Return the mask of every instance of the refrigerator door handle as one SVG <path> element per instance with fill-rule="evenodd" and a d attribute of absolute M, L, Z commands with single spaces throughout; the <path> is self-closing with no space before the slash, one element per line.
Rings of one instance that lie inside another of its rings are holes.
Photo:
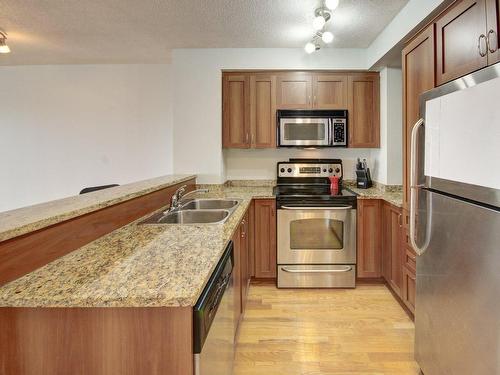
<path fill-rule="evenodd" d="M 419 247 L 416 242 L 415 236 L 416 232 L 416 205 L 417 191 L 425 185 L 417 183 L 418 176 L 417 163 L 418 133 L 420 127 L 424 126 L 424 119 L 420 118 L 415 124 L 412 129 L 411 134 L 410 161 L 410 221 L 409 225 L 410 233 L 410 241 L 413 248 L 418 255 L 422 255 L 425 251 L 429 243 L 429 239 L 428 234 L 430 226 L 432 202 L 428 202 L 427 212 L 427 216 L 425 242 L 423 247 Z"/>

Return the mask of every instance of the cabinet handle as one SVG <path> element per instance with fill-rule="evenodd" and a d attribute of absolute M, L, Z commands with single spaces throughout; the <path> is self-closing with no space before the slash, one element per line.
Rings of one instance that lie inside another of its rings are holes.
<path fill-rule="evenodd" d="M 311 95 L 309 95 L 308 99 L 308 103 L 311 107 Z"/>
<path fill-rule="evenodd" d="M 246 139 L 245 143 L 247 143 L 248 145 L 249 141 L 249 134 L 247 131 L 246 135 Z"/>
<path fill-rule="evenodd" d="M 403 224 L 402 220 L 402 216 L 401 212 L 398 216 L 398 224 L 401 228 Z"/>
<path fill-rule="evenodd" d="M 482 34 L 481 34 L 478 39 L 478 50 L 479 54 L 481 57 L 485 57 L 487 54 L 487 52 L 488 48 L 487 43 L 488 45 L 486 35 Z M 483 53 L 482 42 L 483 38 L 485 42 L 485 47 L 486 47 L 484 52 Z"/>
<path fill-rule="evenodd" d="M 242 229 L 241 234 L 241 238 L 245 238 L 246 237 L 246 233 L 244 229 L 246 224 L 246 223 L 245 219 L 243 219 L 240 224 Z"/>
<path fill-rule="evenodd" d="M 314 106 L 316 106 L 317 102 L 317 97 L 318 96 L 314 95 Z"/>
<path fill-rule="evenodd" d="M 254 145 L 255 143 L 255 135 L 253 132 L 251 135 L 251 144 Z"/>
<path fill-rule="evenodd" d="M 496 31 L 492 29 L 490 29 L 487 35 L 487 43 L 488 51 L 491 53 L 497 52 L 498 46 L 496 35 Z M 491 43 L 491 38 L 492 34 L 494 38 L 494 43 L 495 44 Z M 494 48 L 491 47 L 494 45 Z"/>

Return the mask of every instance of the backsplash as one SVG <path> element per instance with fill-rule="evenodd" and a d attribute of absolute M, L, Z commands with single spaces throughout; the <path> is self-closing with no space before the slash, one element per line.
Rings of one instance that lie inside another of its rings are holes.
<path fill-rule="evenodd" d="M 374 168 L 370 159 L 370 149 L 364 149 L 335 148 L 321 149 L 312 149 L 280 148 L 278 149 L 253 149 L 249 150 L 241 149 L 228 149 L 224 150 L 225 175 L 227 180 L 272 180 L 276 179 L 276 166 L 278 161 L 286 161 L 290 158 L 339 158 L 343 160 L 344 175 L 344 179 L 355 180 L 355 171 L 356 157 L 367 158 L 369 167 Z"/>

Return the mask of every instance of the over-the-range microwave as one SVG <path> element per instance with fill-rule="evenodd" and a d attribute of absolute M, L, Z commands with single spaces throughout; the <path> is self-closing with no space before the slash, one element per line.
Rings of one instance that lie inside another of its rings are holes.
<path fill-rule="evenodd" d="M 277 110 L 278 147 L 347 147 L 347 110 Z"/>

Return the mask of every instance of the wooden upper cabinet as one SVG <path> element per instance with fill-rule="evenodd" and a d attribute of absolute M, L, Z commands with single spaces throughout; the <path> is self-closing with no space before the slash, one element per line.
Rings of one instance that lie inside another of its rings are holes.
<path fill-rule="evenodd" d="M 486 12 L 486 0 L 463 0 L 456 3 L 437 19 L 436 24 L 436 64 L 437 68 L 436 76 L 437 84 L 440 85 L 486 66 L 488 64 Z"/>
<path fill-rule="evenodd" d="M 321 72 L 309 71 L 294 72 L 290 71 L 235 71 L 223 73 L 223 120 L 222 143 L 224 148 L 276 148 L 276 109 L 349 109 L 348 125 L 349 147 L 379 147 L 379 73 L 367 73 L 325 71 Z"/>
<path fill-rule="evenodd" d="M 292 73 L 286 73 L 278 75 L 277 82 L 277 109 L 310 109 L 312 106 L 312 75 L 309 73 L 304 73 L 294 72 Z"/>
<path fill-rule="evenodd" d="M 500 44 L 500 0 L 487 0 L 486 7 L 487 5 L 487 26 L 488 50 L 488 64 L 492 64 L 500 61 L 500 52 L 499 48 Z"/>
<path fill-rule="evenodd" d="M 250 119 L 251 147 L 256 148 L 276 148 L 276 75 L 257 74 L 250 77 Z"/>
<path fill-rule="evenodd" d="M 250 145 L 249 113 L 250 97 L 250 83 L 248 75 L 223 75 L 223 82 L 223 147 L 228 148 L 248 148 Z"/>
<path fill-rule="evenodd" d="M 419 97 L 422 93 L 435 87 L 434 40 L 434 25 L 430 25 L 414 39 L 403 49 L 402 54 L 403 90 L 403 193 L 403 207 L 408 208 L 409 204 L 409 183 L 410 141 L 411 130 L 420 117 L 419 108 Z"/>
<path fill-rule="evenodd" d="M 348 99 L 347 100 L 348 92 L 347 86 L 348 82 L 347 75 L 343 74 L 316 74 L 312 76 L 313 107 L 317 109 L 347 109 Z"/>
<path fill-rule="evenodd" d="M 275 278 L 277 265 L 276 246 L 276 203 L 275 199 L 256 199 L 254 203 L 254 245 L 255 257 L 254 261 L 255 273 L 255 278 Z"/>
<path fill-rule="evenodd" d="M 350 75 L 348 78 L 348 112 L 348 129 L 349 147 L 360 148 L 377 148 L 380 144 L 380 139 L 379 98 L 380 94 L 379 89 L 379 77 L 378 73 L 367 73 L 363 74 Z"/>
<path fill-rule="evenodd" d="M 357 263 L 357 278 L 379 278 L 381 275 L 381 239 L 380 235 L 381 229 L 381 215 L 380 208 L 381 202 L 377 199 L 359 199 L 357 210 Z"/>

